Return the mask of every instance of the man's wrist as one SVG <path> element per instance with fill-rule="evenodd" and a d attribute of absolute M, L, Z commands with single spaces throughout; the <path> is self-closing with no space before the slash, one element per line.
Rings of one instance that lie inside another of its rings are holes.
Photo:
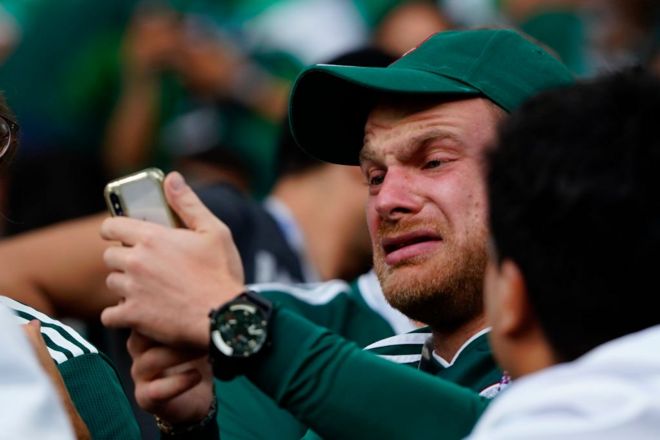
<path fill-rule="evenodd" d="M 219 438 L 216 420 L 217 412 L 217 400 L 214 393 L 212 402 L 207 415 L 199 421 L 194 423 L 187 423 L 171 424 L 157 416 L 154 417 L 158 428 L 161 433 L 161 439 L 171 439 L 184 440 L 189 438 L 194 439 Z"/>
<path fill-rule="evenodd" d="M 224 294 L 222 298 L 228 298 L 223 300 L 212 303 L 212 305 L 207 305 L 207 307 L 204 311 L 204 318 L 195 320 L 194 330 L 190 334 L 194 345 L 206 352 L 209 348 L 210 340 L 209 322 L 208 319 L 212 312 L 233 300 L 248 289 L 244 285 L 242 287 L 232 289 L 233 293 L 228 295 Z"/>
<path fill-rule="evenodd" d="M 230 301 L 209 313 L 210 325 L 209 360 L 216 378 L 222 380 L 230 380 L 237 376 L 245 373 L 267 350 L 270 344 L 269 333 L 270 322 L 274 307 L 271 302 L 254 291 L 246 290 Z"/>

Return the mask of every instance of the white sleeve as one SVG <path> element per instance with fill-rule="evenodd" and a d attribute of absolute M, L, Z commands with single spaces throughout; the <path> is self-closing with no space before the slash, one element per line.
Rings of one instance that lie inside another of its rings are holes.
<path fill-rule="evenodd" d="M 0 305 L 0 421 L 3 438 L 22 439 L 73 439 L 74 435 L 69 421 L 53 385 L 41 368 L 26 337 L 18 326 L 13 315 L 4 305 Z"/>

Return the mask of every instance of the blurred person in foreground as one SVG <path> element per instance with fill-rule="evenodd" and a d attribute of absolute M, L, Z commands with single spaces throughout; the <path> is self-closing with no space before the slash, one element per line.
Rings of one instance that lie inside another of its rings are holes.
<path fill-rule="evenodd" d="M 54 362 L 65 387 L 60 389 L 60 393 L 67 393 L 73 403 L 70 408 L 79 414 L 94 439 L 113 439 L 119 437 L 129 439 L 140 439 L 140 433 L 127 398 L 122 389 L 115 369 L 106 357 L 72 328 L 30 307 L 4 296 L 0 296 L 0 304 L 14 312 L 16 323 L 25 324 L 35 320 L 40 322 L 40 333 L 45 341 L 50 362 Z M 18 145 L 18 126 L 13 120 L 12 114 L 0 95 L 0 154 L 3 168 L 15 152 Z M 10 271 L 11 253 L 4 261 L 2 271 Z M 32 265 L 31 272 L 38 272 L 38 265 Z"/>
<path fill-rule="evenodd" d="M 13 438 L 74 439 L 71 422 L 67 416 L 53 383 L 48 379 L 31 348 L 28 340 L 18 327 L 10 311 L 0 304 L 0 342 L 2 346 L 2 353 L 0 357 L 0 406 L 2 410 L 0 417 L 4 437 Z"/>
<path fill-rule="evenodd" d="M 487 229 L 483 155 L 495 137 L 496 124 L 526 99 L 542 90 L 572 83 L 572 75 L 559 61 L 518 33 L 508 30 L 482 30 L 438 33 L 386 68 L 316 65 L 301 73 L 292 92 L 290 115 L 293 133 L 300 145 L 319 159 L 341 164 L 360 165 L 368 187 L 367 215 L 376 270 L 387 301 L 410 318 L 430 325 L 419 332 L 375 343 L 372 348 L 389 349 L 388 358 L 454 381 L 488 397 L 498 392 L 503 374 L 493 362 L 486 339 L 488 331 L 482 309 L 482 286 L 486 260 Z M 108 219 L 102 227 L 103 236 L 127 245 L 106 250 L 105 261 L 114 271 L 106 281 L 126 301 L 104 311 L 102 318 L 107 325 L 132 327 L 136 331 L 128 347 L 138 360 L 150 345 L 143 336 L 171 346 L 196 348 L 187 355 L 203 354 L 210 347 L 217 377 L 227 380 L 242 373 L 303 422 L 327 436 L 340 436 L 345 426 L 333 419 L 342 412 L 324 411 L 321 397 L 336 390 L 370 407 L 374 397 L 350 392 L 351 387 L 336 388 L 331 374 L 312 384 L 295 375 L 308 359 L 315 368 L 321 363 L 334 372 L 348 359 L 325 344 L 334 338 L 297 329 L 306 321 L 275 301 L 274 305 L 257 294 L 247 293 L 213 313 L 212 323 L 223 329 L 223 313 L 243 304 L 256 315 L 265 314 L 243 333 L 239 328 L 229 346 L 243 340 L 247 345 L 245 360 L 230 356 L 226 341 L 209 344 L 208 311 L 244 289 L 240 270 L 227 229 L 204 207 L 176 173 L 166 178 L 165 187 L 169 202 L 190 229 L 167 230 L 127 219 Z M 203 419 L 213 399 L 210 389 L 193 370 L 179 377 L 197 384 L 178 399 L 162 401 L 157 389 L 150 391 L 151 381 L 166 384 L 169 380 L 160 370 L 137 361 L 134 370 L 138 401 L 179 430 L 186 421 Z M 369 430 L 358 424 L 363 436 L 405 437 L 406 425 L 393 430 Z M 462 413 L 458 407 L 449 413 L 461 417 L 462 425 L 453 432 L 468 433 L 478 411 Z M 371 380 L 368 367 L 352 376 L 355 383 Z M 269 364 L 268 386 L 255 378 Z M 401 390 L 398 384 L 382 382 L 381 386 L 396 395 Z M 155 347 L 147 357 L 155 362 L 165 347 Z M 177 324 L 162 325 L 171 311 L 177 315 Z M 257 334 L 271 342 L 260 352 Z M 390 408 L 378 416 L 387 417 L 396 408 Z M 167 267 L 178 268 L 176 278 Z M 285 389 L 289 384 L 302 394 Z"/>
<path fill-rule="evenodd" d="M 34 325 L 27 326 L 23 335 L 16 323 L 14 317 L 6 307 L 0 304 L 0 343 L 2 347 L 0 358 L 0 406 L 2 410 L 0 417 L 3 434 L 11 438 L 23 438 L 74 439 L 72 426 L 75 417 L 68 418 L 63 406 L 65 402 L 64 395 L 57 396 L 55 384 L 48 377 L 39 358 L 30 347 L 30 341 L 34 342 L 33 347 L 38 350 L 40 341 L 34 337 Z M 17 146 L 18 128 L 4 101 L 4 97 L 0 94 L 0 167 L 4 168 L 11 159 Z"/>
<path fill-rule="evenodd" d="M 497 147 L 489 159 L 489 202 L 492 239 L 485 285 L 485 305 L 487 318 L 492 327 L 491 340 L 498 362 L 518 381 L 489 408 L 473 434 L 474 439 L 523 438 L 600 439 L 654 439 L 660 435 L 660 353 L 660 319 L 648 287 L 653 285 L 660 248 L 660 179 L 655 169 L 660 165 L 660 142 L 655 115 L 660 111 L 660 80 L 643 72 L 624 72 L 540 96 L 525 104 L 501 129 Z"/>

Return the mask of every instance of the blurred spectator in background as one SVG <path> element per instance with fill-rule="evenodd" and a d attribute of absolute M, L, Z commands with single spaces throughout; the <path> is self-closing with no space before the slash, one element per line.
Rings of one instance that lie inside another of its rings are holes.
<path fill-rule="evenodd" d="M 334 278 L 351 279 L 370 268 L 370 245 L 364 217 L 363 179 L 356 168 L 324 163 L 308 155 L 295 144 L 288 128 L 288 121 L 283 121 L 283 129 L 276 149 L 278 178 L 270 193 L 263 203 L 254 200 L 225 176 L 231 172 L 236 173 L 236 180 L 245 181 L 248 177 L 230 162 L 217 159 L 225 154 L 221 145 L 201 154 L 186 156 L 178 160 L 188 166 L 212 168 L 209 174 L 224 174 L 222 179 L 207 179 L 196 188 L 210 210 L 228 225 L 239 248 L 247 282 L 312 282 Z M 105 210 L 100 214 L 63 223 L 6 239 L 0 246 L 0 259 L 6 259 L 9 270 L 0 275 L 0 289 L 22 292 L 19 299 L 40 309 L 61 315 L 95 319 L 103 308 L 117 300 L 105 287 L 106 268 L 101 257 L 108 244 L 98 236 L 98 227 L 107 214 Z M 352 65 L 386 66 L 394 59 L 378 49 L 363 48 L 341 55 L 330 62 Z M 41 269 L 37 274 L 28 267 L 36 262 Z M 63 247 L 67 249 L 66 255 L 58 254 Z"/>
<path fill-rule="evenodd" d="M 657 50 L 660 39 L 660 3 L 653 0 L 447 0 L 438 0 L 437 4 L 447 18 L 454 26 L 463 27 L 504 25 L 517 27 L 553 49 L 574 72 L 583 76 L 592 76 L 630 65 L 647 64 Z"/>
<path fill-rule="evenodd" d="M 0 4 L 0 64 L 14 48 L 18 40 L 18 27 L 15 20 L 12 15 L 10 15 L 3 5 Z"/>
<path fill-rule="evenodd" d="M 99 4 L 69 0 L 60 2 L 8 0 L 2 4 L 7 18 L 0 23 L 14 23 L 12 35 L 19 35 L 0 72 L 0 84 L 10 85 L 8 93 L 24 126 L 24 149 L 9 186 L 6 233 L 14 233 L 102 209 L 99 195 L 106 180 L 150 164 L 171 170 L 173 158 L 198 153 L 221 144 L 234 160 L 249 171 L 248 190 L 260 197 L 267 194 L 274 180 L 275 146 L 291 80 L 305 64 L 323 60 L 368 43 L 386 21 L 417 23 L 405 26 L 406 48 L 438 29 L 440 13 L 432 2 L 345 0 L 289 0 L 222 2 L 200 0 L 192 2 L 124 0 Z M 38 198 L 45 200 L 39 204 L 27 202 Z"/>
<path fill-rule="evenodd" d="M 268 7 L 253 17 L 236 21 L 231 12 L 222 17 L 194 12 L 183 16 L 167 8 L 138 9 L 124 40 L 124 70 L 122 95 L 109 127 L 106 143 L 106 163 L 115 174 L 144 166 L 153 153 L 153 142 L 163 144 L 171 154 L 193 154 L 221 144 L 251 172 L 247 188 L 263 196 L 273 180 L 274 151 L 271 140 L 280 131 L 277 123 L 284 116 L 290 81 L 304 64 L 327 59 L 365 44 L 369 35 L 366 23 L 359 15 L 359 2 L 328 0 L 268 1 Z M 436 8 L 429 2 L 407 4 L 391 1 L 388 7 L 361 6 L 369 16 L 381 16 L 384 23 L 376 39 L 387 52 L 398 55 L 443 26 Z M 164 102 L 171 90 L 163 73 L 175 74 L 187 93 L 171 102 Z M 195 181 L 195 175 L 187 177 Z"/>
<path fill-rule="evenodd" d="M 574 72 L 586 76 L 626 64 L 651 63 L 657 58 L 659 5 L 651 0 L 384 0 L 249 0 L 234 2 L 165 0 L 155 1 L 120 0 L 98 4 L 73 0 L 59 2 L 4 0 L 0 8 L 0 79 L 23 124 L 24 148 L 11 178 L 6 201 L 6 233 L 10 234 L 103 209 L 99 195 L 107 179 L 151 164 L 170 170 L 176 157 L 202 154 L 222 144 L 224 157 L 250 174 L 240 185 L 260 198 L 267 195 L 274 180 L 275 144 L 290 82 L 304 65 L 326 59 L 370 41 L 396 57 L 434 32 L 454 27 L 515 25 L 553 49 Z M 190 182 L 219 178 L 197 162 L 185 175 Z"/>
<path fill-rule="evenodd" d="M 593 49 L 592 61 L 596 71 L 611 71 L 623 66 L 652 64 L 653 58 L 658 56 L 658 51 L 660 43 L 660 2 L 653 0 L 612 0 L 599 2 L 592 0 L 588 3 L 593 9 L 595 13 L 593 19 L 594 29 L 590 37 Z"/>
<path fill-rule="evenodd" d="M 58 220 L 97 211 L 103 207 L 98 195 L 106 179 L 97 153 L 100 135 L 103 131 L 116 91 L 111 82 L 116 70 L 113 43 L 123 24 L 128 19 L 134 0 L 121 0 L 96 4 L 71 0 L 59 2 L 37 1 L 3 0 L 2 5 L 15 23 L 18 37 L 12 51 L 5 58 L 0 69 L 0 82 L 22 125 L 22 147 L 17 159 L 17 165 L 9 171 L 8 207 L 4 210 L 6 233 L 14 233 Z"/>

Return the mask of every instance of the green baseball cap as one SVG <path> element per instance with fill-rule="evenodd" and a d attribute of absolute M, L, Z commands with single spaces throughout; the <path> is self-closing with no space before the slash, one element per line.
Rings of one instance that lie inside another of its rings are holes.
<path fill-rule="evenodd" d="M 574 83 L 574 77 L 564 65 L 545 50 L 516 31 L 505 29 L 481 29 L 437 33 L 387 67 L 362 67 L 319 64 L 306 68 L 297 78 L 292 88 L 289 111 L 291 129 L 296 142 L 312 156 L 325 161 L 339 164 L 356 165 L 363 142 L 364 128 L 369 112 L 384 94 L 438 95 L 446 99 L 462 99 L 480 96 L 488 98 L 508 113 L 540 91 Z"/>

